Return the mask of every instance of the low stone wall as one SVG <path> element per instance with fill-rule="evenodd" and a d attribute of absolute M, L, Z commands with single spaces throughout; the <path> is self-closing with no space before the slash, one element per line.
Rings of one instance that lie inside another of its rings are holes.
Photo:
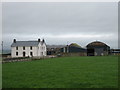
<path fill-rule="evenodd" d="M 50 56 L 38 57 L 25 57 L 13 58 L 2 58 L 2 63 L 17 62 L 23 61 L 27 61 L 40 60 L 45 60 L 47 58 L 54 58 L 58 56 L 52 55 L 48 55 Z"/>
<path fill-rule="evenodd" d="M 65 56 L 87 56 L 87 54 L 85 53 L 63 53 L 60 55 Z"/>

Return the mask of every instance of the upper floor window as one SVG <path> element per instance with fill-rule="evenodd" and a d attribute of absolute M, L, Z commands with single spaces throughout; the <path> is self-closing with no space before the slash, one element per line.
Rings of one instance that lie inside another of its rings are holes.
<path fill-rule="evenodd" d="M 42 47 L 39 48 L 42 49 Z"/>
<path fill-rule="evenodd" d="M 18 47 L 16 47 L 16 50 L 18 50 Z"/>
<path fill-rule="evenodd" d="M 45 47 L 42 48 L 45 50 Z"/>
<path fill-rule="evenodd" d="M 25 50 L 25 46 L 23 46 L 23 50 Z"/>
<path fill-rule="evenodd" d="M 32 46 L 30 46 L 30 50 L 32 50 Z"/>

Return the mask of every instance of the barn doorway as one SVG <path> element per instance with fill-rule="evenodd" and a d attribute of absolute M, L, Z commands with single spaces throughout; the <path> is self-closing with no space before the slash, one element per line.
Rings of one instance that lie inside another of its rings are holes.
<path fill-rule="evenodd" d="M 23 57 L 25 57 L 25 52 L 23 52 Z"/>
<path fill-rule="evenodd" d="M 96 50 L 92 49 L 87 49 L 87 56 L 94 56 L 94 51 Z"/>

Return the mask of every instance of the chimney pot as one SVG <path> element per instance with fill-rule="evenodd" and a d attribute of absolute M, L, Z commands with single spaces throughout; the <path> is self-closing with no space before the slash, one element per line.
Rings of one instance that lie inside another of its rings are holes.
<path fill-rule="evenodd" d="M 38 42 L 40 42 L 40 39 L 38 39 Z"/>
<path fill-rule="evenodd" d="M 16 43 L 16 39 L 14 39 L 13 42 Z"/>
<path fill-rule="evenodd" d="M 44 42 L 45 42 L 44 38 L 43 41 Z"/>

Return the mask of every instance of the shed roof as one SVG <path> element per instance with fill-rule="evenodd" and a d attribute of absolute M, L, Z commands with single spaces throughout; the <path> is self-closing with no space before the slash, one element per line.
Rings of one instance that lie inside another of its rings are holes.
<path fill-rule="evenodd" d="M 81 46 L 75 43 L 71 43 L 69 46 L 75 47 L 82 48 Z"/>
<path fill-rule="evenodd" d="M 95 41 L 90 43 L 86 46 L 109 46 L 104 43 L 99 41 Z"/>

